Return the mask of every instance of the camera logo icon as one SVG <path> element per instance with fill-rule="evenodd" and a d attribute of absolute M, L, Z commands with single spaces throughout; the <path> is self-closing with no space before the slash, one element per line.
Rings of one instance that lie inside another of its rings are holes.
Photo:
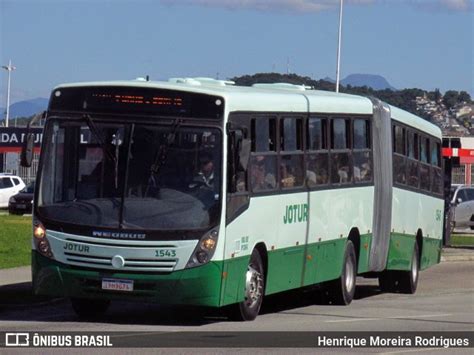
<path fill-rule="evenodd" d="M 6 333 L 5 336 L 5 345 L 8 347 L 25 347 L 29 346 L 29 333 Z"/>

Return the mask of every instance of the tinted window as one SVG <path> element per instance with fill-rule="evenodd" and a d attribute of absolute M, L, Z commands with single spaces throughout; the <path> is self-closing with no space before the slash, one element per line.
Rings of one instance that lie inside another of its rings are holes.
<path fill-rule="evenodd" d="M 441 166 L 440 153 L 440 144 L 438 143 L 432 143 L 431 148 L 431 164 L 435 166 L 439 167 Z"/>
<path fill-rule="evenodd" d="M 397 183 L 402 184 L 406 184 L 406 157 L 394 154 L 393 158 L 394 174 L 394 181 Z"/>
<path fill-rule="evenodd" d="M 275 137 L 276 138 L 276 119 L 258 118 L 252 120 L 252 152 L 259 152 L 276 151 Z"/>
<path fill-rule="evenodd" d="M 303 168 L 303 155 L 285 155 L 281 157 L 280 166 L 280 181 L 282 188 L 287 188 L 298 187 L 302 186 L 304 182 Z"/>
<path fill-rule="evenodd" d="M 20 181 L 16 178 L 12 178 L 14 185 L 19 185 L 20 183 Z"/>
<path fill-rule="evenodd" d="M 352 171 L 350 161 L 350 155 L 347 153 L 334 153 L 330 156 L 332 157 L 331 166 L 331 183 L 335 184 L 352 183 Z"/>
<path fill-rule="evenodd" d="M 369 125 L 367 120 L 358 119 L 354 119 L 354 127 L 353 148 L 356 149 L 365 149 L 370 148 L 370 144 L 369 139 L 370 135 L 369 130 Z"/>
<path fill-rule="evenodd" d="M 463 191 L 465 191 L 467 198 L 468 201 L 470 201 L 474 200 L 474 189 L 466 189 Z"/>
<path fill-rule="evenodd" d="M 11 182 L 10 178 L 6 177 L 2 178 L 0 178 L 0 188 L 8 188 L 13 187 L 13 183 Z"/>
<path fill-rule="evenodd" d="M 318 118 L 310 118 L 308 121 L 308 150 L 323 150 L 327 149 L 327 120 Z"/>
<path fill-rule="evenodd" d="M 329 183 L 329 161 L 327 153 L 319 153 L 317 154 L 308 155 L 307 158 L 306 176 L 309 187 L 314 187 L 318 185 L 324 185 Z"/>
<path fill-rule="evenodd" d="M 421 138 L 420 141 L 420 161 L 424 162 L 425 163 L 429 163 L 428 159 L 429 145 L 429 139 L 425 138 Z"/>
<path fill-rule="evenodd" d="M 354 170 L 354 178 L 355 182 L 370 182 L 372 179 L 372 169 L 370 156 L 370 152 L 353 152 Z"/>
<path fill-rule="evenodd" d="M 331 126 L 331 149 L 348 149 L 348 122 L 344 119 L 333 119 Z"/>
<path fill-rule="evenodd" d="M 301 130 L 302 132 L 302 120 L 293 118 L 285 118 L 281 120 L 281 149 L 285 151 L 293 151 L 302 149 Z"/>
<path fill-rule="evenodd" d="M 269 156 L 257 155 L 252 157 L 250 163 L 250 179 L 252 191 L 256 192 L 265 191 L 271 190 L 277 188 L 276 171 L 276 156 Z"/>
<path fill-rule="evenodd" d="M 433 168 L 432 171 L 433 180 L 432 181 L 432 192 L 436 193 L 437 194 L 442 194 L 443 192 L 443 183 L 442 170 L 438 168 Z"/>
<path fill-rule="evenodd" d="M 417 188 L 419 187 L 418 164 L 419 166 L 418 162 L 412 160 L 408 160 L 407 177 L 407 184 L 410 186 Z"/>
<path fill-rule="evenodd" d="M 459 190 L 456 197 L 456 203 L 457 201 L 457 200 L 461 200 L 461 202 L 467 201 L 467 199 L 466 190 L 464 189 L 460 189 L 462 190 Z"/>
<path fill-rule="evenodd" d="M 401 127 L 397 126 L 393 126 L 394 151 L 395 152 L 399 154 L 405 155 L 405 129 Z"/>
<path fill-rule="evenodd" d="M 418 134 L 410 132 L 409 131 L 408 138 L 408 157 L 414 159 L 418 159 Z"/>
<path fill-rule="evenodd" d="M 420 187 L 421 189 L 429 191 L 430 189 L 430 167 L 427 165 L 421 164 L 419 165 L 420 183 Z"/>

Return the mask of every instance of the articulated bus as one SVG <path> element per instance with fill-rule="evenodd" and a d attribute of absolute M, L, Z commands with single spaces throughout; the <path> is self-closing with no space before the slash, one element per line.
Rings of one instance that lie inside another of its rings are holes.
<path fill-rule="evenodd" d="M 60 85 L 52 91 L 46 119 L 34 201 L 32 257 L 33 286 L 35 294 L 69 297 L 79 317 L 103 313 L 113 300 L 151 301 L 163 304 L 223 307 L 237 320 L 253 320 L 258 315 L 264 296 L 298 288 L 322 285 L 333 304 L 349 304 L 354 296 L 357 275 L 378 278 L 381 291 L 411 293 L 416 292 L 419 271 L 439 262 L 443 223 L 443 175 L 441 167 L 441 133 L 439 128 L 420 118 L 376 99 L 314 90 L 304 86 L 285 84 L 256 84 L 251 87 L 238 87 L 231 82 L 202 78 L 175 78 L 165 82 L 136 81 L 98 82 Z M 24 164 L 29 164 L 28 146 L 24 146 Z"/>

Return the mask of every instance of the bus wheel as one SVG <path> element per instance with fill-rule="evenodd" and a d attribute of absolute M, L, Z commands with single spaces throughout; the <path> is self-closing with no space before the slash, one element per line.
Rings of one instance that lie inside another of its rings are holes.
<path fill-rule="evenodd" d="M 357 269 L 356 268 L 356 258 L 355 249 L 352 241 L 348 240 L 346 244 L 346 247 L 344 255 L 344 259 L 341 277 L 339 279 L 335 280 L 331 287 L 332 300 L 334 304 L 347 305 L 351 303 L 355 294 Z"/>
<path fill-rule="evenodd" d="M 250 321 L 256 318 L 260 310 L 264 294 L 264 282 L 265 278 L 263 264 L 260 254 L 257 249 L 253 249 L 251 256 L 250 261 L 245 274 L 245 296 L 244 300 L 233 307 L 231 314 L 232 319 L 240 321 Z"/>
<path fill-rule="evenodd" d="M 412 255 L 411 268 L 409 271 L 398 271 L 398 291 L 402 293 L 410 294 L 414 294 L 417 288 L 419 276 L 419 248 L 418 243 L 415 242 L 414 250 Z"/>
<path fill-rule="evenodd" d="M 98 300 L 78 298 L 71 298 L 72 307 L 77 315 L 81 318 L 86 319 L 94 318 L 101 315 L 106 312 L 110 304 L 110 300 Z"/>

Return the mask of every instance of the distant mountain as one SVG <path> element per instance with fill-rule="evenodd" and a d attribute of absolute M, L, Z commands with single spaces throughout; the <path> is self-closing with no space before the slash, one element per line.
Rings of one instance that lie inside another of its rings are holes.
<path fill-rule="evenodd" d="M 327 76 L 328 77 L 323 78 L 322 80 L 332 83 L 333 83 L 337 82 L 333 79 Z"/>
<path fill-rule="evenodd" d="M 397 89 L 390 85 L 387 80 L 383 77 L 379 75 L 365 74 L 352 74 L 341 80 L 341 84 L 345 86 L 349 85 L 359 87 L 366 86 L 371 88 L 375 90 L 379 90 L 390 89 L 396 91 Z"/>
<path fill-rule="evenodd" d="M 48 99 L 42 98 L 37 98 L 35 99 L 27 100 L 14 103 L 14 104 L 10 105 L 10 119 L 17 117 L 28 117 L 46 110 L 48 103 Z M 3 106 L 0 110 L 0 120 L 3 120 L 5 117 L 5 112 L 6 110 Z"/>

